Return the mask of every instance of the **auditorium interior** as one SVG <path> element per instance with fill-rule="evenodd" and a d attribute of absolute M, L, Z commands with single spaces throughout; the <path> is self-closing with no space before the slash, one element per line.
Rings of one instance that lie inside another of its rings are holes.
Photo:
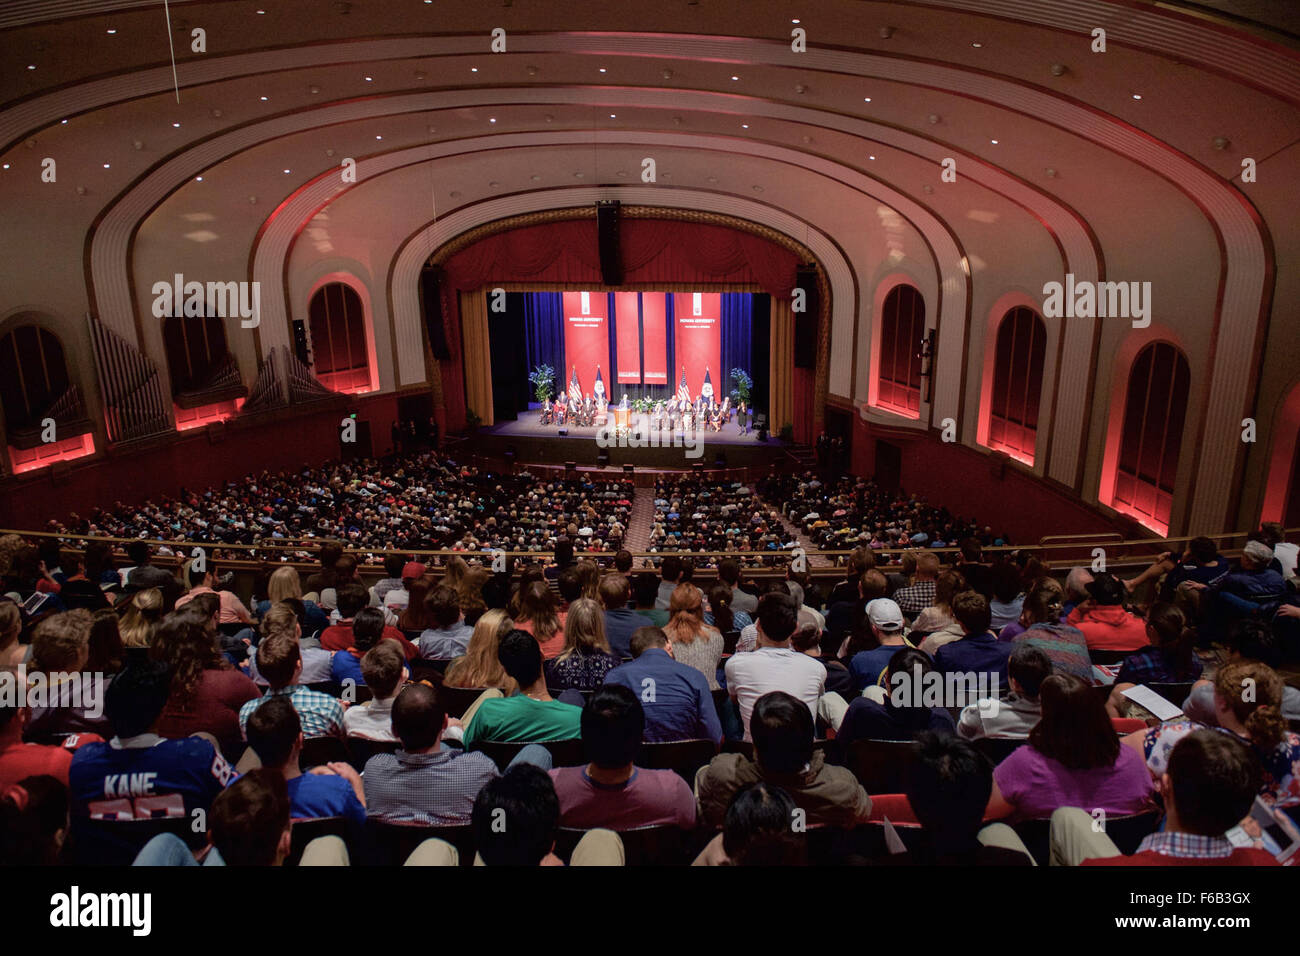
<path fill-rule="evenodd" d="M 646 4 L 613 0 L 14 0 L 0 11 L 0 571 L 27 645 L 59 600 L 54 568 L 92 570 L 119 616 L 134 613 L 141 541 L 178 595 L 188 587 L 221 591 L 221 646 L 236 671 L 260 660 L 256 638 L 237 654 L 225 642 L 241 622 L 263 634 L 270 572 L 291 565 L 307 582 L 338 544 L 377 608 L 399 620 L 374 588 L 465 568 L 504 584 L 513 612 L 539 578 L 555 594 L 567 561 L 614 573 L 616 552 L 630 552 L 633 572 L 668 582 L 667 562 L 687 558 L 706 605 L 739 564 L 747 595 L 788 590 L 820 619 L 822 655 L 843 655 L 830 595 L 876 566 L 893 594 L 973 564 L 1022 572 L 1021 603 L 1049 578 L 1077 601 L 1120 604 L 1073 588 L 1072 568 L 1093 583 L 1116 576 L 1132 614 L 1151 614 L 1204 541 L 1237 571 L 1279 566 L 1287 589 L 1248 605 L 1201 600 L 1196 652 L 1211 677 L 1232 624 L 1246 618 L 1279 636 L 1276 676 L 1300 696 L 1300 604 L 1295 577 L 1300 501 L 1300 6 L 1263 0 L 670 0 Z M 721 758 L 756 746 L 723 689 Z M 314 605 L 337 627 L 344 585 L 329 565 Z M 888 644 L 872 602 L 849 615 L 876 650 Z M 410 677 L 441 687 L 447 663 L 415 660 Z M 715 674 L 733 683 L 734 634 Z M 1281 806 L 1300 807 L 1300 783 L 1286 778 Z M 914 579 L 921 551 L 938 558 L 937 572 Z M 226 592 L 258 620 L 227 619 Z M 1300 748 L 1296 712 L 1278 746 Z M 820 745 L 837 722 L 815 712 Z M 426 629 L 397 626 L 415 647 Z"/>

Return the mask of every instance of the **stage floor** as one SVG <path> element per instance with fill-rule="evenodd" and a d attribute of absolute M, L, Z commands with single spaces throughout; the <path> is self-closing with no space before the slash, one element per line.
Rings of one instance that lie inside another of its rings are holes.
<path fill-rule="evenodd" d="M 596 439 L 599 427 L 566 427 L 567 435 L 560 436 L 555 425 L 542 426 L 534 415 L 480 429 L 469 441 L 475 453 L 497 457 L 513 451 L 515 460 L 521 463 L 562 464 L 571 460 L 582 466 L 595 465 L 601 452 L 608 452 L 608 465 L 615 468 L 627 464 L 664 469 L 688 469 L 698 462 L 709 468 L 717 466 L 732 468 L 767 467 L 774 463 L 791 461 L 790 449 L 774 436 L 760 442 L 756 431 L 744 436 L 734 424 L 719 431 L 699 433 L 688 446 L 680 432 L 675 439 L 666 432 L 659 436 L 656 444 L 613 444 L 601 449 Z"/>

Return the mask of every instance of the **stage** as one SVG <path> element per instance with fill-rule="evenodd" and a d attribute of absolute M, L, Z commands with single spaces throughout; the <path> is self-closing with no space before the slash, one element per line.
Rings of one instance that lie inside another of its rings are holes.
<path fill-rule="evenodd" d="M 527 417 L 482 428 L 469 442 L 473 453 L 503 459 L 512 449 L 516 462 L 563 465 L 571 460 L 580 466 L 596 466 L 602 452 L 608 453 L 608 466 L 618 468 L 625 464 L 664 470 L 686 470 L 699 463 L 709 470 L 717 467 L 769 469 L 773 464 L 787 464 L 795 461 L 785 443 L 770 435 L 765 442 L 759 440 L 757 430 L 743 435 L 734 423 L 717 432 L 703 431 L 684 435 L 679 429 L 674 436 L 665 430 L 658 435 L 648 434 L 639 438 L 636 431 L 622 443 L 613 434 L 611 407 L 611 428 L 563 426 L 564 436 L 555 425 L 541 425 L 536 410 Z M 609 444 L 603 449 L 597 439 L 599 433 Z"/>

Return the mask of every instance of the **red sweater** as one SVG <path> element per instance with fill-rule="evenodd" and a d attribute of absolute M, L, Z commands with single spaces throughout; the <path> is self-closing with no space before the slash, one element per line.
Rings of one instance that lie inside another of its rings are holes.
<path fill-rule="evenodd" d="M 346 650 L 353 645 L 353 634 L 351 621 L 329 626 L 319 635 L 322 648 L 332 651 Z M 397 641 L 401 646 L 407 661 L 412 660 L 419 656 L 418 648 L 395 627 L 385 625 L 382 638 Z"/>
<path fill-rule="evenodd" d="M 1083 632 L 1090 650 L 1135 651 L 1148 645 L 1145 620 L 1130 613 L 1120 606 L 1093 606 L 1086 609 L 1078 607 L 1068 616 L 1067 623 Z"/>

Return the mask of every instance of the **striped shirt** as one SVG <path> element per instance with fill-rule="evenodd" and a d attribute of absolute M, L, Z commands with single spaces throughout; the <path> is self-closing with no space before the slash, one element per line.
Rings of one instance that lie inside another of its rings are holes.
<path fill-rule="evenodd" d="M 368 817 L 384 822 L 436 826 L 453 826 L 469 824 L 474 802 L 480 790 L 499 775 L 495 762 L 484 754 L 476 752 L 462 752 L 442 748 L 428 753 L 409 753 L 400 748 L 394 754 L 382 753 L 372 756 L 365 765 L 364 778 Z"/>
<path fill-rule="evenodd" d="M 248 701 L 240 708 L 239 721 L 241 735 L 246 739 L 246 727 L 249 716 L 265 700 L 273 696 L 287 695 L 299 717 L 304 738 L 343 735 L 343 708 L 336 698 L 313 690 L 302 684 L 295 684 L 276 690 L 270 690 L 263 697 Z"/>

